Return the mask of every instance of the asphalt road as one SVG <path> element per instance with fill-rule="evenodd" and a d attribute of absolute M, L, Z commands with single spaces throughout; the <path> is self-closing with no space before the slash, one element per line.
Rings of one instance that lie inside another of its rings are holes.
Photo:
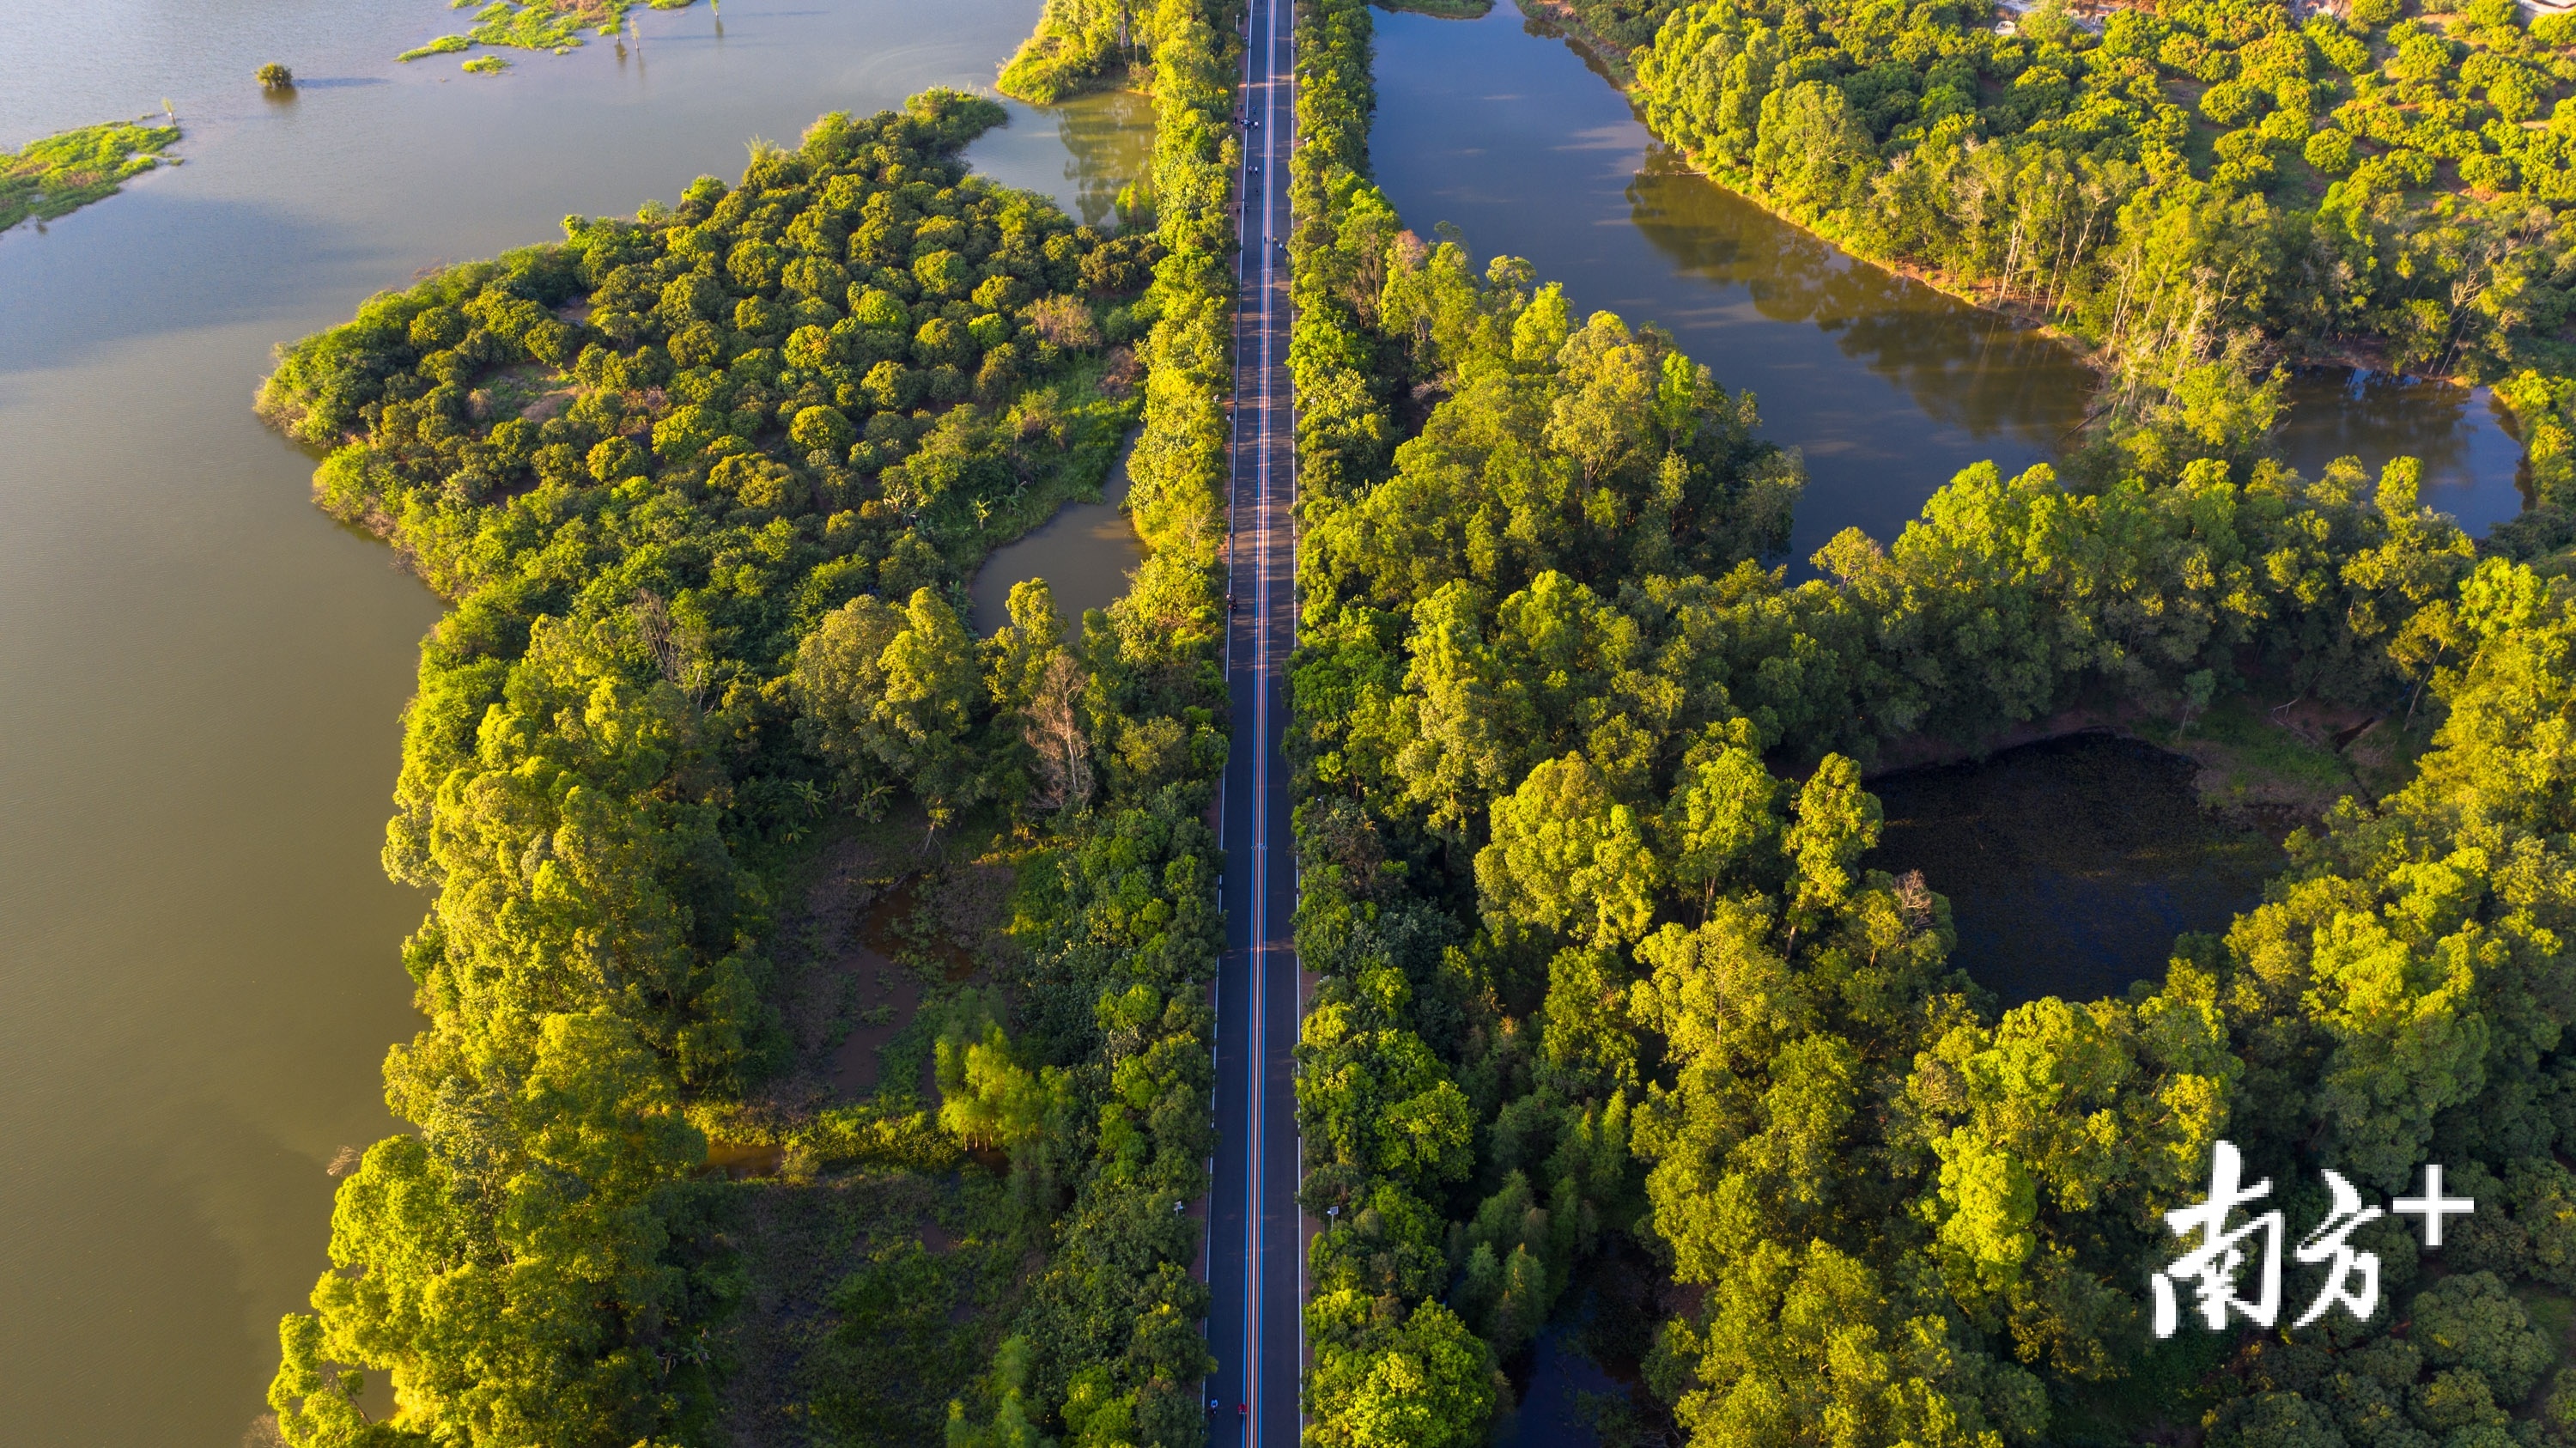
<path fill-rule="evenodd" d="M 1302 1259 L 1296 1193 L 1301 1173 L 1291 1068 L 1303 1003 L 1291 937 L 1295 873 L 1284 757 L 1285 667 L 1294 636 L 1294 428 L 1288 376 L 1287 157 L 1294 116 L 1291 95 L 1293 5 L 1287 0 L 1252 0 L 1246 46 L 1242 241 L 1230 506 L 1231 558 L 1227 671 L 1234 733 L 1220 807 L 1227 937 L 1218 986 L 1216 1121 L 1218 1133 L 1207 1259 L 1212 1302 L 1206 1333 L 1217 1367 L 1209 1382 L 1212 1444 L 1295 1448 L 1301 1435 Z"/>

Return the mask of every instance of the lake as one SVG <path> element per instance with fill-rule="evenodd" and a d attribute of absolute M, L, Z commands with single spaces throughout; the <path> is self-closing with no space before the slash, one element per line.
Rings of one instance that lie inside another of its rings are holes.
<path fill-rule="evenodd" d="M 874 111 L 932 83 L 983 87 L 1036 19 L 1041 0 L 730 1 L 722 12 L 635 10 L 641 44 L 624 56 L 602 39 L 564 57 L 515 52 L 503 77 L 465 76 L 454 55 L 398 66 L 396 53 L 465 24 L 439 0 L 15 0 L 0 55 L 0 146 L 172 104 L 188 130 L 178 166 L 51 226 L 0 235 L 0 726 L 0 1127 L 13 1168 L 0 1178 L 0 1272 L 14 1298 L 0 1329 L 0 1417 L 14 1442 L 233 1446 L 262 1407 L 280 1313 L 299 1308 L 326 1259 L 333 1155 L 389 1132 L 378 1070 L 387 1047 L 417 1028 L 396 949 L 427 903 L 377 867 L 418 641 L 440 609 L 377 542 L 333 524 L 309 503 L 311 459 L 254 421 L 248 404 L 274 344 L 344 320 L 365 297 L 432 267 L 556 237 L 566 212 L 623 213 L 704 173 L 738 176 L 753 135 L 790 143 L 823 110 Z M 1052 114 L 1021 107 L 973 156 L 999 179 L 1052 192 L 1081 219 L 1106 222 L 1115 193 L 1150 157 L 1150 110 L 1136 97 L 1102 96 Z M 293 98 L 264 98 L 251 76 L 273 59 L 300 77 Z"/>

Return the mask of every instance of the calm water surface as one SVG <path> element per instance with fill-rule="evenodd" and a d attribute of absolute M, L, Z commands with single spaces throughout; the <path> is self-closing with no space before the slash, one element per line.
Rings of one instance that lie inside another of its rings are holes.
<path fill-rule="evenodd" d="M 439 607 L 375 542 L 334 526 L 308 504 L 309 459 L 255 423 L 247 405 L 273 344 L 343 320 L 364 297 L 431 266 L 554 237 L 563 214 L 625 212 L 704 173 L 737 176 L 751 135 L 791 142 L 824 109 L 876 110 L 928 84 L 984 85 L 1035 18 L 1040 0 L 735 0 L 723 13 L 639 11 L 640 53 L 597 41 L 567 57 L 523 55 L 497 80 L 461 75 L 454 57 L 395 66 L 396 52 L 458 26 L 439 0 L 17 0 L 0 11 L 0 146 L 173 103 L 188 128 L 183 165 L 47 228 L 0 235 L 0 1129 L 11 1167 L 0 1175 L 0 1422 L 11 1445 L 234 1445 L 261 1407 L 279 1313 L 298 1307 L 325 1263 L 332 1154 L 389 1131 L 377 1073 L 386 1046 L 416 1029 L 395 948 L 426 902 L 386 882 L 376 864 L 418 641 Z M 1132 98 L 1100 97 L 1056 116 L 1013 107 L 1013 126 L 978 145 L 977 163 L 1096 222 L 1151 146 Z M 273 58 L 303 79 L 293 100 L 264 101 L 250 76 Z"/>
<path fill-rule="evenodd" d="M 1379 181 L 1415 230 L 1453 222 L 1478 255 L 1522 254 L 1579 306 L 1665 326 L 1727 386 L 1755 392 L 1768 436 L 1805 454 L 1810 480 L 1793 529 L 1790 557 L 1801 561 L 1849 525 L 1889 540 L 1957 470 L 1990 458 L 2008 473 L 2055 455 L 2085 415 L 2092 377 L 2066 348 L 1849 256 L 1693 173 L 1645 131 L 1621 95 L 1572 48 L 1503 5 L 1476 22 L 1384 13 L 1377 15 L 1379 103 L 1371 150 Z M 2305 378 L 2283 443 L 2293 464 L 2311 473 L 2342 452 L 2360 452 L 2373 469 L 2400 450 L 2427 457 L 2427 502 L 2454 512 L 2473 531 L 2519 510 L 2514 445 L 2483 401 L 2457 389 L 2347 387 Z"/>
<path fill-rule="evenodd" d="M 1132 572 L 1142 559 L 1142 546 L 1124 503 L 1130 480 L 1127 469 L 1132 445 L 1121 453 L 1104 483 L 1099 501 L 1069 503 L 1043 526 L 991 553 L 972 581 L 973 625 L 979 635 L 990 636 L 1009 623 L 1008 598 L 1013 585 L 1043 576 L 1069 632 L 1078 636 L 1085 611 L 1105 607 L 1126 593 Z"/>
<path fill-rule="evenodd" d="M 2177 935 L 2187 931 L 2223 933 L 2236 914 L 2260 902 L 2262 883 L 2285 863 L 2281 849 L 2262 833 L 2225 822 L 2199 808 L 2194 761 L 2133 739 L 2079 734 L 2004 751 L 1983 762 L 1890 773 L 1869 782 L 1886 815 L 1879 845 L 1866 864 L 1896 874 L 1915 869 L 1950 903 L 1958 938 L 1951 962 L 1994 992 L 2005 1009 L 2048 994 L 2078 1001 L 2121 995 L 2134 980 L 2161 980 Z"/>

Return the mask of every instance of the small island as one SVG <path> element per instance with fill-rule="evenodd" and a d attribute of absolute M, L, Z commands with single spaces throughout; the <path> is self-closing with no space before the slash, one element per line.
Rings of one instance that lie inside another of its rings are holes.
<path fill-rule="evenodd" d="M 178 164 L 178 158 L 164 153 L 182 137 L 175 119 L 156 126 L 148 118 L 83 127 L 32 142 L 15 152 L 0 152 L 0 233 L 29 219 L 52 220 L 118 192 L 124 182 L 159 166 Z"/>
<path fill-rule="evenodd" d="M 407 62 L 436 55 L 462 52 L 479 45 L 563 54 L 584 44 L 586 33 L 615 37 L 629 24 L 627 12 L 640 7 L 668 11 L 689 8 L 696 0 L 491 0 L 475 12 L 476 25 L 466 33 L 445 35 L 397 55 L 396 60 Z M 466 70 L 496 74 L 507 62 L 483 66 L 468 60 Z"/>

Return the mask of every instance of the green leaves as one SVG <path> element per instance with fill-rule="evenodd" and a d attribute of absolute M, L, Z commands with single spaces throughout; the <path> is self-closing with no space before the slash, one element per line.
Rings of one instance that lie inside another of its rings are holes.
<path fill-rule="evenodd" d="M 915 252 L 947 254 L 935 271 L 999 308 L 1064 294 L 1099 243 L 1042 201 L 967 178 L 957 148 L 1002 117 L 991 103 L 945 91 L 869 120 L 824 117 L 797 152 L 758 148 L 738 189 L 707 178 L 634 219 L 571 219 L 564 244 L 450 268 L 287 350 L 262 392 L 262 415 L 331 452 L 316 481 L 325 506 L 386 536 L 455 607 L 426 647 L 385 860 L 438 898 L 404 955 L 429 1026 L 387 1060 L 388 1099 L 419 1131 L 384 1142 L 341 1190 L 331 1273 L 291 1354 L 280 1417 L 308 1440 L 613 1447 L 669 1438 L 705 1409 L 707 1324 L 727 1286 L 691 1269 L 714 1239 L 689 1182 L 708 1150 L 686 1118 L 737 1099 L 776 1062 L 783 1035 L 767 997 L 772 875 L 820 825 L 834 784 L 862 811 L 909 786 L 943 821 L 996 792 L 1016 805 L 1028 786 L 1022 720 L 1049 711 L 1081 741 L 1135 713 L 1168 797 L 1065 832 L 1085 874 L 1062 928 L 1161 989 L 1195 978 L 1209 952 L 1212 876 L 1194 802 L 1222 746 L 1197 687 L 1209 628 L 1158 630 L 1152 649 L 1179 662 L 1175 689 L 1140 684 L 1116 629 L 1076 668 L 1053 635 L 1004 712 L 949 597 L 984 547 L 1095 484 L 1135 406 L 1095 385 L 1100 362 L 1032 354 L 999 310 L 958 333 L 938 368 L 905 370 Z M 1161 1067 L 1129 1127 L 1152 1146 L 1124 1177 L 1104 1234 L 1147 1223 L 1140 1257 L 1075 1244 L 1086 1274 L 1115 1260 L 1117 1344 L 1194 1306 L 1163 1220 L 1203 1158 L 1195 1076 Z M 1063 1068 L 1087 1047 L 1080 1031 L 1039 1037 L 1060 1060 L 981 1040 L 953 1043 L 964 1130 L 1005 1144 L 1080 1143 Z M 1149 1426 L 1196 1363 L 1159 1337 L 1118 1392 Z M 400 1426 L 348 1427 L 335 1363 L 399 1375 Z M 1205 1021 L 1185 1010 L 1137 1026 L 1156 1041 L 1202 1042 Z M 1065 972 L 1087 1017 L 1104 967 L 1090 957 Z M 1206 603 L 1207 579 L 1184 573 L 1157 600 Z M 1049 1175 L 1026 1195 L 1051 1207 L 1064 1183 Z"/>
<path fill-rule="evenodd" d="M 1310 1390 L 1315 1411 L 1307 1438 L 1323 1448 L 1464 1448 L 1483 1440 L 1496 1403 L 1491 1351 L 1447 1308 L 1428 1300 L 1389 1323 L 1358 1293 L 1319 1294 L 1307 1309 L 1311 1332 L 1324 1346 Z"/>
<path fill-rule="evenodd" d="M 1854 870 L 1859 858 L 1876 845 L 1882 816 L 1877 800 L 1861 787 L 1858 764 L 1841 755 L 1827 755 L 1798 792 L 1795 819 L 1783 836 L 1782 847 L 1792 863 L 1796 885 L 1790 901 L 1794 917 L 1843 905 L 1857 883 Z"/>
<path fill-rule="evenodd" d="M 2002 1428 L 2021 1438 L 2044 1424 L 2043 1399 L 2019 1368 L 1994 1362 L 1954 1341 L 1939 1316 L 1905 1317 L 1867 1265 L 1819 1241 L 1796 1250 L 1766 1241 L 1713 1292 L 1706 1331 L 1676 1334 L 1670 1346 L 1692 1358 L 1697 1386 L 1682 1397 L 1677 1412 L 1686 1428 L 1716 1439 L 1781 1444 L 1888 1442 L 1967 1445 L 2000 1443 Z"/>
<path fill-rule="evenodd" d="M 54 219 L 119 191 L 122 182 L 162 164 L 178 164 L 161 153 L 181 138 L 177 124 L 154 126 L 135 121 L 109 123 L 67 131 L 32 142 L 14 152 L 0 151 L 0 233 L 31 217 Z"/>
<path fill-rule="evenodd" d="M 1488 916 L 1502 929 L 1514 924 L 1554 931 L 1566 926 L 1577 937 L 1602 945 L 1633 942 L 1651 925 L 1655 906 L 1656 863 L 1637 812 L 1612 798 L 1600 773 L 1578 754 L 1539 765 L 1512 795 L 1494 801 L 1490 814 L 1494 842 L 1476 856 L 1477 880 Z"/>

